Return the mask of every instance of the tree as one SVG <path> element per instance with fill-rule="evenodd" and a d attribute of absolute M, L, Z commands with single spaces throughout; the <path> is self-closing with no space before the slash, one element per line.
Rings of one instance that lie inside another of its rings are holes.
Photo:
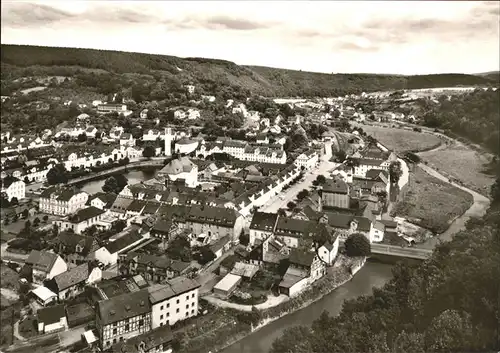
<path fill-rule="evenodd" d="M 167 256 L 173 259 L 188 262 L 192 261 L 192 256 L 190 243 L 185 237 L 181 236 L 177 236 L 176 238 L 171 241 L 168 247 L 165 252 Z"/>
<path fill-rule="evenodd" d="M 27 219 L 29 215 L 29 211 L 26 209 L 24 209 L 21 214 L 22 214 L 23 219 Z"/>
<path fill-rule="evenodd" d="M 31 223 L 28 219 L 25 223 L 24 228 L 25 230 L 29 230 L 31 226 Z"/>
<path fill-rule="evenodd" d="M 344 162 L 347 156 L 346 152 L 342 150 L 340 150 L 334 153 L 333 154 L 334 160 L 339 163 L 340 163 Z"/>
<path fill-rule="evenodd" d="M 316 179 L 316 181 L 317 181 L 319 185 L 324 184 L 326 181 L 326 177 L 323 175 L 318 175 Z"/>
<path fill-rule="evenodd" d="M 345 244 L 345 248 L 347 256 L 351 257 L 360 256 L 369 256 L 371 252 L 371 248 L 370 243 L 366 236 L 360 233 L 356 233 L 351 235 L 346 239 Z"/>
<path fill-rule="evenodd" d="M 46 223 L 47 223 L 48 219 L 48 217 L 49 216 L 45 215 L 43 217 L 43 222 Z"/>
<path fill-rule="evenodd" d="M 38 227 L 40 223 L 40 220 L 37 216 L 33 221 L 33 225 L 34 227 Z"/>
<path fill-rule="evenodd" d="M 403 173 L 400 161 L 393 161 L 389 166 L 389 173 L 391 184 L 397 184 L 400 178 Z"/>
<path fill-rule="evenodd" d="M 103 192 L 119 194 L 128 183 L 128 181 L 126 177 L 122 174 L 118 174 L 110 177 L 106 179 L 106 180 L 102 187 Z"/>
<path fill-rule="evenodd" d="M 142 154 L 143 154 L 143 157 L 150 158 L 154 156 L 155 156 L 156 152 L 154 147 L 150 145 L 149 145 L 145 147 Z"/>
<path fill-rule="evenodd" d="M 500 175 L 498 178 L 497 176 L 495 183 L 491 186 L 490 195 L 494 204 L 500 203 Z"/>
<path fill-rule="evenodd" d="M 26 176 L 25 176 L 23 181 L 24 181 L 25 184 L 29 184 L 30 182 L 29 178 Z"/>
<path fill-rule="evenodd" d="M 17 198 L 16 197 L 12 197 L 10 201 L 11 206 L 17 206 L 19 203 Z"/>
<path fill-rule="evenodd" d="M 119 233 L 125 229 L 126 225 L 126 221 L 122 220 L 118 220 L 114 222 L 112 226 L 113 230 L 117 233 Z"/>
<path fill-rule="evenodd" d="M 287 214 L 286 213 L 285 209 L 280 208 L 279 210 L 278 208 L 277 214 L 281 217 L 286 217 Z"/>
<path fill-rule="evenodd" d="M 347 158 L 344 163 L 345 166 L 351 169 L 352 169 L 359 166 L 359 161 L 357 159 L 351 158 Z"/>
<path fill-rule="evenodd" d="M 239 241 L 241 245 L 247 246 L 249 243 L 249 234 L 247 234 L 242 230 L 239 237 Z"/>
<path fill-rule="evenodd" d="M 77 138 L 78 142 L 85 142 L 87 139 L 87 135 L 84 133 L 80 133 L 82 134 L 79 134 Z"/>
<path fill-rule="evenodd" d="M 5 208 L 10 207 L 11 204 L 10 203 L 8 199 L 8 195 L 4 192 L 2 192 L 0 196 L 0 204 L 1 208 Z"/>
<path fill-rule="evenodd" d="M 308 196 L 309 196 L 309 191 L 306 189 L 304 189 L 300 191 L 297 195 L 297 199 L 300 201 L 301 201 Z"/>
<path fill-rule="evenodd" d="M 47 181 L 49 185 L 54 185 L 62 183 L 66 183 L 68 180 L 67 172 L 65 168 L 62 164 L 57 164 L 48 171 L 47 176 Z"/>
<path fill-rule="evenodd" d="M 216 256 L 210 248 L 211 247 L 205 246 L 201 246 L 194 255 L 194 259 L 201 265 L 204 265 L 208 263 L 216 258 Z"/>
<path fill-rule="evenodd" d="M 297 204 L 291 201 L 287 203 L 287 206 L 290 211 L 293 211 L 291 210 L 295 209 L 296 205 Z"/>

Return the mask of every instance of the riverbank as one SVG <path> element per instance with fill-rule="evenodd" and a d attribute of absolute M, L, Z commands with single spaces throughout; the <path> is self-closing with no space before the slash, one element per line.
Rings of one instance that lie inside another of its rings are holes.
<path fill-rule="evenodd" d="M 219 330 L 211 331 L 209 337 L 206 335 L 191 338 L 183 345 L 180 351 L 182 353 L 205 353 L 209 351 L 215 352 L 219 352 L 234 344 L 274 322 L 307 307 L 321 299 L 351 280 L 358 271 L 362 268 L 366 261 L 366 258 L 354 258 L 350 259 L 340 255 L 338 262 L 328 272 L 324 277 L 314 283 L 307 289 L 296 296 L 271 308 L 264 310 L 253 309 L 250 314 L 248 311 L 240 312 L 254 320 L 246 325 L 235 321 L 233 326 L 228 329 L 227 325 L 222 325 Z M 240 326 L 239 330 L 233 329 Z"/>

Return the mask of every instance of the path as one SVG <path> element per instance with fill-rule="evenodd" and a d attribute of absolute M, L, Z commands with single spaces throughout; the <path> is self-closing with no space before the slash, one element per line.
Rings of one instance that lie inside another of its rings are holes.
<path fill-rule="evenodd" d="M 278 296 L 272 295 L 274 294 L 269 294 L 266 301 L 262 303 L 254 305 L 247 305 L 229 302 L 225 300 L 215 297 L 211 295 L 204 297 L 207 301 L 219 307 L 236 309 L 237 310 L 251 312 L 253 307 L 260 310 L 263 310 L 274 307 L 290 299 L 288 296 L 282 294 Z"/>
<path fill-rule="evenodd" d="M 18 319 L 14 324 L 13 331 L 14 337 L 19 340 L 22 341 L 27 341 L 27 339 L 21 335 L 20 334 L 19 329 L 19 325 L 20 321 Z"/>

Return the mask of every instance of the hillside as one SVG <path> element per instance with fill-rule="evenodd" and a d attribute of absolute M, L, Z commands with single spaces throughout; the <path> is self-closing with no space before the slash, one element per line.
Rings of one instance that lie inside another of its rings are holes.
<path fill-rule="evenodd" d="M 85 49 L 45 47 L 1 44 L 2 79 L 16 78 L 30 72 L 40 74 L 64 76 L 73 74 L 78 70 L 99 73 L 107 72 L 118 74 L 130 73 L 149 74 L 161 74 L 178 80 L 183 83 L 227 85 L 245 91 L 266 96 L 292 97 L 297 96 L 331 96 L 373 91 L 465 85 L 488 85 L 495 84 L 494 80 L 480 76 L 461 74 L 447 74 L 414 76 L 359 74 L 326 74 L 253 66 L 240 66 L 228 61 L 202 58 L 181 58 L 172 56 Z"/>

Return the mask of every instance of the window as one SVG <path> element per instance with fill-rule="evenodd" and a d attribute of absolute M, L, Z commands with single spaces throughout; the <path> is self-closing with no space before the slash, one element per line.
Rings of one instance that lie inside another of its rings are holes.
<path fill-rule="evenodd" d="M 180 309 L 178 307 L 176 310 L 176 313 L 179 313 Z"/>
<path fill-rule="evenodd" d="M 192 298 L 196 297 L 195 296 L 195 293 L 192 293 Z"/>
<path fill-rule="evenodd" d="M 125 331 L 129 331 L 130 329 L 130 325 L 128 324 L 126 324 L 125 329 Z"/>
<path fill-rule="evenodd" d="M 186 307 L 186 309 L 189 309 L 189 304 L 187 304 Z"/>
<path fill-rule="evenodd" d="M 109 346 L 111 342 L 109 341 L 107 341 L 106 344 L 106 346 Z"/>
<path fill-rule="evenodd" d="M 163 310 L 164 308 L 163 304 L 160 308 L 160 310 Z"/>
<path fill-rule="evenodd" d="M 120 341 L 123 341 L 123 337 L 120 337 Z"/>
<path fill-rule="evenodd" d="M 166 317 L 169 317 L 170 315 L 169 311 L 168 313 L 167 311 Z"/>
<path fill-rule="evenodd" d="M 186 298 L 186 300 L 189 300 L 189 295 L 187 295 Z"/>
<path fill-rule="evenodd" d="M 170 306 L 170 303 L 167 303 L 167 308 L 171 307 Z"/>
<path fill-rule="evenodd" d="M 179 304 L 180 302 L 179 298 L 178 300 L 177 298 L 176 303 Z"/>
<path fill-rule="evenodd" d="M 194 307 L 195 305 L 194 301 L 191 306 Z"/>
<path fill-rule="evenodd" d="M 139 326 L 143 326 L 144 325 L 144 321 L 145 320 L 141 319 L 139 321 Z"/>
<path fill-rule="evenodd" d="M 114 344 L 118 341 L 117 340 L 115 337 L 113 340 L 113 344 Z"/>
<path fill-rule="evenodd" d="M 160 315 L 160 320 L 164 319 L 163 318 L 163 315 Z"/>
<path fill-rule="evenodd" d="M 195 309 L 191 310 L 191 314 L 194 315 L 194 310 Z"/>
<path fill-rule="evenodd" d="M 113 334 L 114 336 L 117 332 L 117 329 L 115 329 L 117 328 L 113 329 Z"/>
<path fill-rule="evenodd" d="M 163 326 L 163 322 L 160 322 L 160 327 Z"/>

